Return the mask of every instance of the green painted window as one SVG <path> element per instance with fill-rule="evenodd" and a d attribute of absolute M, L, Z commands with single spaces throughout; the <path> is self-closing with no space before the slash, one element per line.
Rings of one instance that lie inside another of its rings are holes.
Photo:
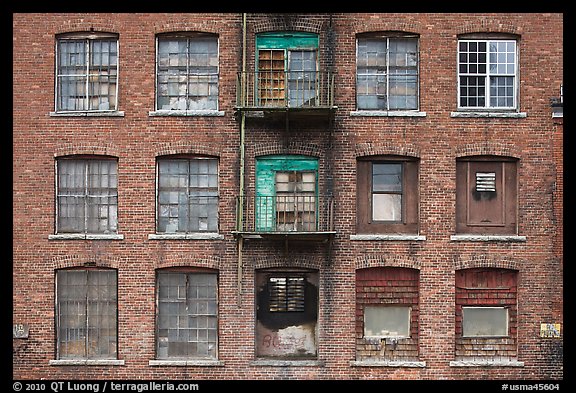
<path fill-rule="evenodd" d="M 318 165 L 318 160 L 311 157 L 292 155 L 283 155 L 281 156 L 269 156 L 258 159 L 256 165 L 256 198 L 255 202 L 256 216 L 256 231 L 317 231 L 318 209 L 317 179 Z"/>
<path fill-rule="evenodd" d="M 313 105 L 318 93 L 318 58 L 317 54 L 318 48 L 318 35 L 311 33 L 284 32 L 262 33 L 256 37 L 258 81 L 258 95 L 260 106 L 284 106 L 297 107 Z"/>

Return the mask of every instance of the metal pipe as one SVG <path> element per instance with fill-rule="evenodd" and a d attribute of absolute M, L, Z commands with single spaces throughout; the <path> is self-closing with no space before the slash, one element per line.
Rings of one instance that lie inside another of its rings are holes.
<path fill-rule="evenodd" d="M 239 179 L 239 201 L 237 226 L 237 230 L 240 232 L 243 228 L 244 195 L 245 159 L 245 111 L 241 109 L 240 136 L 240 156 Z M 241 86 L 241 99 L 240 108 L 245 104 L 245 99 L 246 99 L 244 91 L 246 84 L 246 13 L 242 13 L 242 63 Z M 238 240 L 238 255 L 237 278 L 238 293 L 237 294 L 237 303 L 238 307 L 241 307 L 242 294 L 242 280 L 243 272 L 242 267 L 243 259 L 242 255 L 243 239 L 242 235 L 239 235 Z"/>

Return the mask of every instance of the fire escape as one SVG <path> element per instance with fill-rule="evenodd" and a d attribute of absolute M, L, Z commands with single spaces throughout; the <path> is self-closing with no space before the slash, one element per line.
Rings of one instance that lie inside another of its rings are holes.
<path fill-rule="evenodd" d="M 291 241 L 326 244 L 329 256 L 333 238 L 335 234 L 333 217 L 334 205 L 332 194 L 331 152 L 334 114 L 337 108 L 334 102 L 335 75 L 332 71 L 332 39 L 331 24 L 327 33 L 328 41 L 321 49 L 318 44 L 318 34 L 296 31 L 274 32 L 257 34 L 254 38 L 255 46 L 252 58 L 248 59 L 246 44 L 247 38 L 246 13 L 242 22 L 243 27 L 242 70 L 237 74 L 236 97 L 236 116 L 240 124 L 240 191 L 237 198 L 235 235 L 238 242 L 239 268 L 239 287 L 241 274 L 243 244 L 246 239 L 263 239 L 280 241 L 288 254 Z M 316 124 L 326 138 L 325 166 L 320 172 L 317 158 L 298 156 L 269 157 L 258 160 L 255 164 L 256 183 L 249 188 L 245 185 L 246 161 L 245 157 L 246 139 L 250 132 L 264 132 L 262 128 L 284 135 L 284 146 L 288 146 L 293 135 L 303 125 Z M 260 130 L 252 129 L 251 124 L 259 124 Z"/>

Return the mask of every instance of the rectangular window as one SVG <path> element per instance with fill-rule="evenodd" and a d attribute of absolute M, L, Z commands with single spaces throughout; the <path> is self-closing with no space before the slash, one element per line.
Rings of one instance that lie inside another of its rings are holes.
<path fill-rule="evenodd" d="M 157 275 L 158 308 L 157 313 L 157 359 L 178 358 L 204 358 L 217 359 L 218 331 L 217 275 L 213 273 L 196 273 L 162 272 Z"/>
<path fill-rule="evenodd" d="M 388 221 L 397 222 L 402 220 L 402 164 L 398 163 L 372 163 L 372 221 Z"/>
<path fill-rule="evenodd" d="M 463 337 L 504 337 L 508 336 L 508 309 L 503 307 L 462 307 L 463 317 L 462 321 Z"/>
<path fill-rule="evenodd" d="M 61 270 L 56 273 L 56 315 L 57 355 L 58 359 L 116 359 L 117 355 L 117 272 L 112 270 Z"/>
<path fill-rule="evenodd" d="M 418 39 L 406 37 L 376 37 L 374 38 L 359 38 L 357 42 L 357 71 L 356 80 L 357 107 L 361 110 L 413 110 L 418 109 Z"/>
<path fill-rule="evenodd" d="M 276 220 L 277 230 L 282 231 L 292 230 L 303 231 L 314 231 L 316 228 L 316 172 L 307 172 L 291 171 L 289 172 L 276 172 Z"/>
<path fill-rule="evenodd" d="M 516 108 L 517 58 L 516 40 L 460 40 L 458 44 L 458 66 L 459 108 L 498 108 L 507 109 Z"/>
<path fill-rule="evenodd" d="M 87 36 L 77 35 L 62 37 L 57 40 L 56 69 L 56 111 L 117 111 L 118 85 L 117 81 L 118 75 L 118 40 L 116 36 L 100 34 Z"/>
<path fill-rule="evenodd" d="M 456 204 L 457 233 L 516 234 L 516 226 L 517 192 L 516 171 L 516 162 L 512 160 L 501 161 L 496 158 L 491 159 L 487 157 L 483 158 L 479 157 L 462 158 L 457 161 L 457 183 Z"/>
<path fill-rule="evenodd" d="M 58 159 L 57 164 L 57 233 L 95 233 L 106 234 L 117 233 L 117 213 L 118 207 L 117 178 L 117 161 L 112 159 Z"/>
<path fill-rule="evenodd" d="M 156 106 L 158 110 L 184 111 L 189 110 L 218 110 L 218 79 L 219 75 L 218 52 L 218 39 L 214 36 L 181 37 L 173 36 L 158 37 L 157 44 L 157 97 Z"/>
<path fill-rule="evenodd" d="M 158 233 L 218 232 L 218 160 L 209 158 L 174 158 L 158 160 Z"/>
<path fill-rule="evenodd" d="M 364 306 L 364 337 L 410 337 L 410 307 L 394 306 Z"/>
<path fill-rule="evenodd" d="M 418 162 L 414 159 L 402 157 L 381 157 L 362 158 L 358 160 L 357 200 L 358 204 L 358 233 L 416 233 L 418 221 Z"/>

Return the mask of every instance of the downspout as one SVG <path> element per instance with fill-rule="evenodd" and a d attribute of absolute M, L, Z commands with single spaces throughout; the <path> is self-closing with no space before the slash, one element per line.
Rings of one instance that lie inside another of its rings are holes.
<path fill-rule="evenodd" d="M 240 233 L 243 229 L 244 200 L 245 186 L 244 182 L 245 178 L 245 111 L 241 109 L 240 136 L 240 157 L 239 180 L 239 199 L 237 227 L 237 231 Z M 245 105 L 246 95 L 246 13 L 242 13 L 242 67 L 240 87 L 240 105 L 241 107 Z M 242 267 L 243 236 L 239 233 L 238 242 L 238 255 L 237 278 L 238 294 L 237 303 L 238 307 L 241 307 L 242 279 L 243 274 Z"/>

